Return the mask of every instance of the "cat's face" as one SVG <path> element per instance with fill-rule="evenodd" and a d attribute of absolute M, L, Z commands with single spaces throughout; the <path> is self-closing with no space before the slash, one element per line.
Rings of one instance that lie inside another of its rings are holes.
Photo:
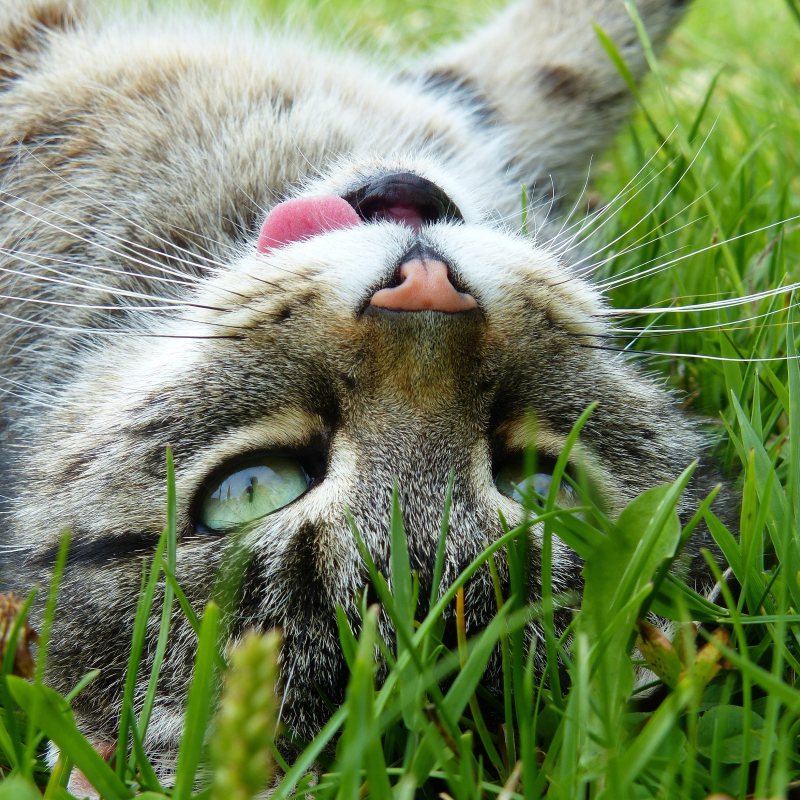
<path fill-rule="evenodd" d="M 698 454 L 701 438 L 665 391 L 607 349 L 603 298 L 572 272 L 557 248 L 509 230 L 500 217 L 518 211 L 519 185 L 543 174 L 580 174 L 626 104 L 608 75 L 596 102 L 586 103 L 571 72 L 516 67 L 484 82 L 471 71 L 489 51 L 439 70 L 416 82 L 373 74 L 360 62 L 237 29 L 222 35 L 214 24 L 187 35 L 183 21 L 71 31 L 71 16 L 34 12 L 31 37 L 7 36 L 6 47 L 24 49 L 19 61 L 0 70 L 0 150 L 3 313 L 16 324 L 0 326 L 1 376 L 23 396 L 3 408 L 2 423 L 23 455 L 13 465 L 14 508 L 8 552 L 22 555 L 16 576 L 23 587 L 47 581 L 62 528 L 74 532 L 49 659 L 50 682 L 67 691 L 92 667 L 102 668 L 98 679 L 74 701 L 79 720 L 96 741 L 113 740 L 143 564 L 149 563 L 165 522 L 165 450 L 173 446 L 177 481 L 177 578 L 197 612 L 211 595 L 218 570 L 232 542 L 245 548 L 246 566 L 233 610 L 233 635 L 249 627 L 283 629 L 284 719 L 303 736 L 314 732 L 341 696 L 347 675 L 335 625 L 337 604 L 357 626 L 357 600 L 368 581 L 349 521 L 351 517 L 381 570 L 388 571 L 390 500 L 397 484 L 411 559 L 425 596 L 431 580 L 448 478 L 455 477 L 443 579 L 450 582 L 502 529 L 499 511 L 512 526 L 524 510 L 502 487 L 527 445 L 537 449 L 541 466 L 558 455 L 574 422 L 593 401 L 598 403 L 575 450 L 612 513 L 643 489 L 674 477 Z M 355 223 L 259 248 L 257 205 L 262 219 L 279 199 L 323 197 L 354 205 L 399 172 L 429 183 L 401 213 L 380 202 Z M 164 753 L 177 743 L 196 638 L 184 615 L 176 613 L 151 728 L 150 746 Z M 466 300 L 462 311 L 372 302 L 394 287 L 413 252 L 437 263 L 444 291 Z M 477 630 L 496 608 L 488 573 L 479 573 L 466 590 L 467 626 Z M 555 590 L 580 587 L 579 564 L 564 546 L 555 544 Z M 531 528 L 532 596 L 537 596 L 539 528 Z M 531 109 L 535 123 L 515 131 L 523 109 Z M 663 32 L 668 12 L 660 6 L 652 12 Z M 38 35 L 49 25 L 67 31 L 51 38 Z M 511 86 L 518 71 L 531 98 Z M 540 52 L 522 35 L 524 57 Z M 509 51 L 501 34 L 497 53 Z"/>
<path fill-rule="evenodd" d="M 71 560 L 61 598 L 66 631 L 53 646 L 52 661 L 65 687 L 89 667 L 103 665 L 105 674 L 83 709 L 113 733 L 113 698 L 121 680 L 126 650 L 143 561 L 152 551 L 165 519 L 165 447 L 173 446 L 177 471 L 178 513 L 177 578 L 198 610 L 208 598 L 227 546 L 234 538 L 247 552 L 247 563 L 233 618 L 234 629 L 280 627 L 283 631 L 284 718 L 299 733 L 311 735 L 329 712 L 325 699 L 341 701 L 346 675 L 334 617 L 339 604 L 356 626 L 358 597 L 369 581 L 347 515 L 354 521 L 379 567 L 387 572 L 392 488 L 398 485 L 411 561 L 425 591 L 430 585 L 449 474 L 456 475 L 444 573 L 446 585 L 502 531 L 500 514 L 513 524 L 522 518 L 522 506 L 498 489 L 494 478 L 532 444 L 544 463 L 557 456 L 572 425 L 589 404 L 599 400 L 577 451 L 613 511 L 654 482 L 671 479 L 694 457 L 695 432 L 674 410 L 670 398 L 615 356 L 595 347 L 604 331 L 602 299 L 549 250 L 478 219 L 430 216 L 423 225 L 397 222 L 381 207 L 357 223 L 260 251 L 255 237 L 200 283 L 173 320 L 151 322 L 148 332 L 105 340 L 64 398 L 64 410 L 39 430 L 40 441 L 58 442 L 57 448 L 33 454 L 17 525 L 42 532 L 35 559 L 43 564 L 52 558 L 56 532 L 66 526 L 74 531 Z M 450 285 L 475 302 L 460 312 L 391 309 L 372 303 L 379 291 L 394 286 L 410 252 L 446 263 Z M 190 676 L 194 636 L 186 622 L 177 621 L 152 734 L 168 742 L 179 728 L 182 695 Z M 496 607 L 489 575 L 480 573 L 467 590 L 470 630 L 487 623 Z M 579 585 L 579 563 L 557 542 L 554 567 L 557 591 Z M 332 177 L 307 191 L 309 198 L 336 185 L 346 198 L 371 185 Z M 375 168 L 372 183 L 392 181 L 391 173 Z M 534 526 L 531 539 L 536 553 L 540 531 Z"/>

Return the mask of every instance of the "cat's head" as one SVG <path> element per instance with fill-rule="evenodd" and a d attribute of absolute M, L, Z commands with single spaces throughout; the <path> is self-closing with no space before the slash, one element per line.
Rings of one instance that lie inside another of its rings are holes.
<path fill-rule="evenodd" d="M 369 581 L 348 519 L 352 519 L 380 569 L 387 571 L 392 486 L 398 487 L 411 562 L 423 589 L 430 585 L 449 475 L 454 483 L 443 578 L 445 584 L 502 532 L 500 512 L 512 526 L 524 516 L 513 490 L 526 446 L 536 448 L 542 479 L 582 411 L 598 402 L 574 451 L 613 512 L 646 487 L 672 479 L 698 455 L 701 437 L 664 390 L 606 348 L 603 298 L 573 271 L 555 246 L 514 232 L 483 209 L 489 197 L 495 211 L 515 207 L 518 188 L 498 165 L 505 154 L 484 138 L 476 147 L 474 129 L 451 104 L 392 79 L 363 80 L 362 66 L 252 36 L 221 42 L 213 29 L 186 43 L 181 30 L 162 35 L 150 29 L 56 39 L 38 69 L 0 74 L 13 87 L 1 92 L 4 265 L 5 312 L 16 324 L 0 329 L 7 386 L 23 386 L 22 399 L 3 407 L 21 454 L 15 465 L 12 554 L 22 554 L 18 579 L 46 581 L 64 527 L 74 532 L 50 654 L 50 680 L 64 691 L 95 666 L 102 674 L 73 704 L 94 739 L 113 739 L 143 564 L 148 564 L 165 523 L 165 450 L 173 447 L 177 481 L 177 579 L 198 612 L 209 597 L 230 542 L 242 546 L 247 559 L 233 610 L 233 629 L 281 627 L 285 721 L 303 735 L 316 731 L 342 693 L 347 676 L 334 617 L 337 604 L 357 626 L 357 599 Z M 176 615 L 149 737 L 162 751 L 178 740 L 196 638 L 184 616 Z M 475 631 L 497 608 L 488 572 L 480 572 L 466 588 L 467 623 Z M 579 564 L 566 547 L 555 543 L 555 590 L 579 587 Z M 531 528 L 532 592 L 536 596 L 540 529 Z M 336 67 L 336 83 L 316 79 Z"/>
<path fill-rule="evenodd" d="M 356 627 L 358 599 L 369 580 L 348 519 L 353 520 L 380 569 L 387 571 L 392 488 L 397 484 L 412 564 L 424 589 L 430 587 L 448 478 L 455 476 L 444 572 L 445 586 L 502 531 L 500 512 L 512 526 L 524 516 L 511 484 L 527 480 L 520 470 L 526 446 L 539 452 L 539 486 L 578 417 L 592 402 L 598 402 L 575 452 L 614 511 L 647 486 L 673 478 L 698 454 L 699 438 L 668 395 L 614 354 L 595 347 L 604 333 L 602 298 L 549 248 L 488 223 L 423 174 L 425 166 L 409 163 L 402 172 L 375 165 L 367 180 L 324 179 L 269 212 L 261 230 L 199 282 L 168 320 L 153 318 L 120 336 L 105 336 L 79 359 L 78 374 L 61 396 L 62 407 L 40 418 L 17 509 L 16 526 L 37 535 L 30 560 L 43 567 L 52 561 L 59 529 L 73 529 L 72 553 L 61 600 L 67 618 L 52 651 L 53 670 L 65 687 L 89 667 L 103 666 L 105 674 L 81 710 L 96 723 L 115 708 L 143 562 L 151 555 L 165 520 L 165 447 L 173 446 L 177 476 L 177 578 L 198 610 L 209 596 L 229 543 L 245 548 L 247 562 L 233 616 L 234 629 L 280 627 L 284 636 L 285 719 L 303 734 L 313 733 L 343 692 L 347 673 L 339 647 L 334 608 L 340 604 Z M 190 675 L 194 635 L 186 622 L 177 622 L 152 734 L 169 741 L 179 729 L 181 699 Z M 496 608 L 488 571 L 473 579 L 467 595 L 470 630 L 485 624 Z M 555 558 L 556 590 L 579 587 L 579 563 L 557 542 Z M 538 552 L 539 527 L 530 530 L 534 554 Z"/>

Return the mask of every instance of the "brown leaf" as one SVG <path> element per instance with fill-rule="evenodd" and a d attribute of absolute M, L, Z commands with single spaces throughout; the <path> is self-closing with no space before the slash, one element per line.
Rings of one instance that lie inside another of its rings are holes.
<path fill-rule="evenodd" d="M 32 678 L 34 670 L 34 661 L 31 647 L 38 641 L 38 635 L 25 621 L 21 627 L 16 642 L 16 648 L 14 654 L 14 661 L 10 673 L 25 678 Z M 4 661 L 10 642 L 12 629 L 22 607 L 22 601 L 16 595 L 0 593 L 0 664 Z"/>

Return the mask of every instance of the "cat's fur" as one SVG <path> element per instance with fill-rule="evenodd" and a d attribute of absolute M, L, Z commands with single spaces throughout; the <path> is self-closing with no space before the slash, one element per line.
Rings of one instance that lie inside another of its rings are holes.
<path fill-rule="evenodd" d="M 313 735 L 329 711 L 324 699 L 341 700 L 346 674 L 333 614 L 339 603 L 356 624 L 355 598 L 367 581 L 345 514 L 349 509 L 378 564 L 387 570 L 389 506 L 394 480 L 400 488 L 412 565 L 429 586 L 448 474 L 456 476 L 444 581 L 451 579 L 502 531 L 497 509 L 513 524 L 523 511 L 493 486 L 492 453 L 524 448 L 534 413 L 538 449 L 555 456 L 576 419 L 593 400 L 600 403 L 583 431 L 579 452 L 613 511 L 651 485 L 674 479 L 703 449 L 703 436 L 669 393 L 619 355 L 594 348 L 605 328 L 603 299 L 551 246 L 516 235 L 521 184 L 569 197 L 630 107 L 630 94 L 596 38 L 594 21 L 614 40 L 637 78 L 646 70 L 641 44 L 621 0 L 526 0 L 513 5 L 473 36 L 395 74 L 359 57 L 268 34 L 251 24 L 192 21 L 180 14 L 97 20 L 66 0 L 1 0 L 0 5 L 0 365 L 2 493 L 10 498 L 3 519 L 3 584 L 21 588 L 47 580 L 62 529 L 74 534 L 50 651 L 48 679 L 65 691 L 92 667 L 102 674 L 74 703 L 80 724 L 97 743 L 113 741 L 143 561 L 150 556 L 165 522 L 165 446 L 174 446 L 178 497 L 177 577 L 196 609 L 208 598 L 224 548 L 219 537 L 195 532 L 192 504 L 205 479 L 226 460 L 255 450 L 290 449 L 321 441 L 327 462 L 324 480 L 289 506 L 263 519 L 246 537 L 249 558 L 234 629 L 281 627 L 283 635 L 284 720 L 301 735 Z M 397 171 L 417 173 L 443 188 L 465 217 L 415 230 L 387 221 L 329 232 L 259 256 L 254 245 L 263 213 L 283 197 L 350 193 L 373 179 Z M 455 281 L 479 301 L 478 315 L 361 313 L 374 291 L 392 282 L 399 260 L 419 239 L 449 262 Z M 178 740 L 196 636 L 177 613 L 147 747 L 166 756 Z M 663 41 L 684 10 L 683 2 L 640 0 L 639 11 L 656 46 Z M 495 604 L 487 573 L 468 585 L 467 607 L 470 630 L 486 624 Z M 556 544 L 556 590 L 580 586 L 579 564 L 565 547 Z M 688 513 L 713 480 L 702 466 L 683 502 Z"/>

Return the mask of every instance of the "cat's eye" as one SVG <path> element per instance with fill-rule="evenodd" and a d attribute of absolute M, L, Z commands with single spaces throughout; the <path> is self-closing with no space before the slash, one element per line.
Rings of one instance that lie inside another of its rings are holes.
<path fill-rule="evenodd" d="M 300 460 L 289 456 L 265 454 L 253 458 L 227 473 L 220 474 L 208 484 L 207 489 L 200 499 L 196 515 L 199 527 L 212 531 L 226 531 L 255 521 L 287 505 L 308 490 L 312 483 L 312 479 Z"/>
<path fill-rule="evenodd" d="M 519 503 L 524 503 L 536 497 L 546 497 L 549 492 L 552 481 L 552 472 L 555 466 L 555 461 L 548 457 L 540 456 L 534 459 L 525 458 L 523 454 L 517 454 L 505 458 L 495 472 L 495 484 L 498 491 Z M 574 502 L 574 492 L 566 482 L 562 482 L 557 497 L 558 504 L 569 505 Z"/>

